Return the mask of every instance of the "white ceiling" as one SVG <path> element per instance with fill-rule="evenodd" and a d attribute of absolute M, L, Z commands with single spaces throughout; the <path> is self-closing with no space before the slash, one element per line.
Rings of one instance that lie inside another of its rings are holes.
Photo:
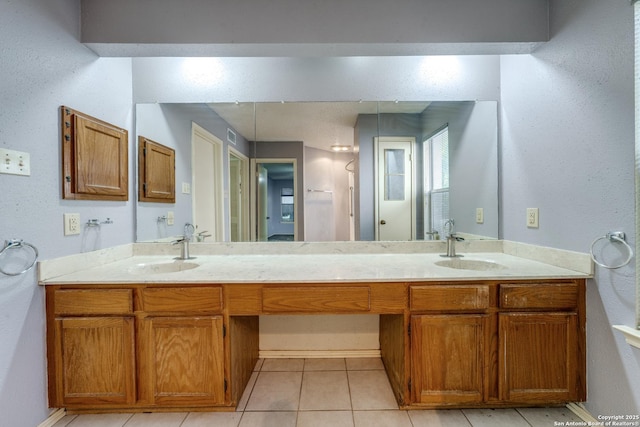
<path fill-rule="evenodd" d="M 284 103 L 242 103 L 238 104 L 226 103 L 217 104 L 213 103 L 208 105 L 248 141 L 302 141 L 305 146 L 326 150 L 330 150 L 331 145 L 337 144 L 353 146 L 354 138 L 354 129 L 359 114 L 394 113 L 420 113 L 431 103 L 427 102 L 288 102 Z"/>

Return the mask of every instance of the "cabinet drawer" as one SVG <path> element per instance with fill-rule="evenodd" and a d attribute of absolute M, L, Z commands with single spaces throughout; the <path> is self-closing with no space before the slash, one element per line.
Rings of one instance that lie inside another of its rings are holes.
<path fill-rule="evenodd" d="M 533 283 L 531 284 L 500 284 L 499 299 L 501 308 L 514 309 L 539 309 L 543 308 L 554 309 L 572 309 L 577 307 L 578 303 L 578 287 L 576 283 Z"/>
<path fill-rule="evenodd" d="M 149 312 L 220 312 L 222 309 L 222 288 L 217 286 L 215 287 L 188 287 L 146 288 L 142 290 L 142 310 Z"/>
<path fill-rule="evenodd" d="M 54 294 L 54 313 L 57 315 L 81 315 L 104 314 L 129 314 L 133 312 L 133 294 L 131 289 L 106 289 L 86 290 L 74 289 L 72 290 L 56 290 Z"/>
<path fill-rule="evenodd" d="M 330 287 L 267 287 L 263 289 L 263 311 L 273 313 L 333 313 L 366 312 L 370 311 L 370 290 L 369 286 L 349 287 Z"/>
<path fill-rule="evenodd" d="M 437 285 L 415 286 L 410 286 L 410 309 L 418 311 L 423 310 L 463 311 L 476 311 L 488 309 L 490 305 L 489 290 L 489 285 L 481 284 L 476 285 Z"/>

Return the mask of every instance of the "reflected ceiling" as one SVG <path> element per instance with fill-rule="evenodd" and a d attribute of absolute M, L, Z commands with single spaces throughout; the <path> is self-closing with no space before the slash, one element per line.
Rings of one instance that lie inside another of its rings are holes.
<path fill-rule="evenodd" d="M 305 146 L 326 150 L 330 150 L 331 145 L 338 143 L 347 143 L 352 144 L 354 137 L 354 128 L 359 114 L 378 114 L 379 104 L 375 102 L 310 102 L 288 103 L 256 103 L 255 108 L 255 120 L 250 108 L 240 108 L 234 104 L 207 104 L 214 111 L 248 140 L 267 141 L 303 141 Z M 398 113 L 417 114 L 422 113 L 431 102 L 384 102 L 380 108 L 380 113 Z"/>

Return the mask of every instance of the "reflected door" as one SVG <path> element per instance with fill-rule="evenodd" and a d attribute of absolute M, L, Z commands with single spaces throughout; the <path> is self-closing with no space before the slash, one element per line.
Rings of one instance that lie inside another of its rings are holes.
<path fill-rule="evenodd" d="M 229 209 L 230 231 L 230 240 L 234 242 L 249 240 L 249 214 L 248 175 L 248 158 L 247 158 L 229 147 Z"/>
<path fill-rule="evenodd" d="M 376 218 L 377 226 L 377 240 L 385 241 L 404 240 L 414 240 L 414 216 L 415 195 L 413 187 L 413 168 L 411 158 L 414 142 L 413 138 L 381 138 L 377 139 L 377 167 L 376 188 L 377 214 Z"/>
<path fill-rule="evenodd" d="M 206 232 L 212 235 L 211 240 L 216 241 L 223 241 L 222 212 L 222 142 L 217 138 L 202 128 L 194 124 L 192 134 L 193 192 L 193 219 L 197 233 Z"/>

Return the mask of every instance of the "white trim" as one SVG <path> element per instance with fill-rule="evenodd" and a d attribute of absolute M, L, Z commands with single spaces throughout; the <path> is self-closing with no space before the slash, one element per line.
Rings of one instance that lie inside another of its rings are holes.
<path fill-rule="evenodd" d="M 259 350 L 259 357 L 264 359 L 273 358 L 380 358 L 381 354 L 380 350 L 298 350 Z"/>
<path fill-rule="evenodd" d="M 640 348 L 640 330 L 635 329 L 631 327 L 624 325 L 613 325 L 613 328 L 619 330 L 624 334 L 626 342 L 630 345 L 635 347 Z"/>
<path fill-rule="evenodd" d="M 54 412 L 45 420 L 36 427 L 51 427 L 53 426 L 59 421 L 66 416 L 66 409 L 62 408 L 59 408 Z"/>
<path fill-rule="evenodd" d="M 592 425 L 601 425 L 601 421 L 596 420 L 587 410 L 582 403 L 569 403 L 565 406 L 581 419 L 586 422 L 592 423 Z"/>

